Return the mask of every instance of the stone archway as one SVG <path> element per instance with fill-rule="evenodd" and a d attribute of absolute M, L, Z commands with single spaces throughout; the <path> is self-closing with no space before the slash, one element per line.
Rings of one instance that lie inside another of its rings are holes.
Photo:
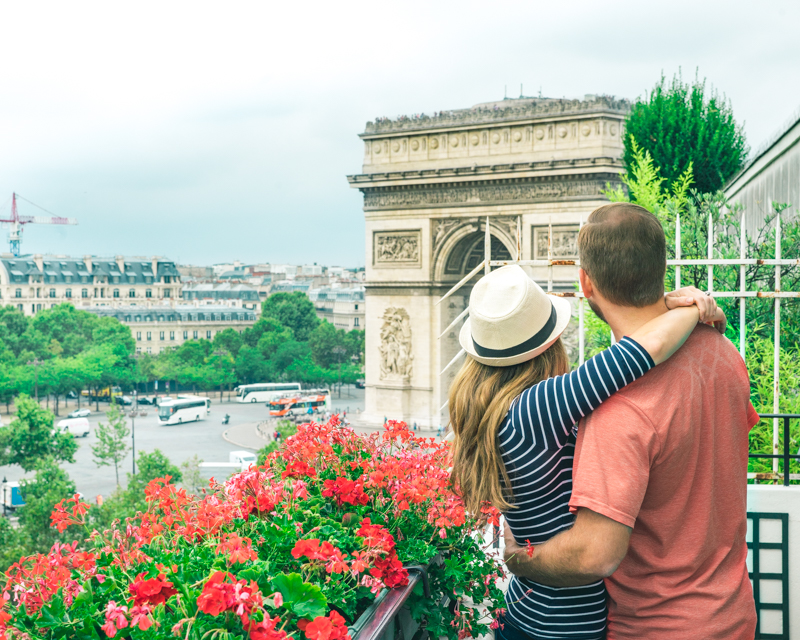
<path fill-rule="evenodd" d="M 492 238 L 491 255 L 493 260 L 542 259 L 551 232 L 555 239 L 575 237 L 581 219 L 606 200 L 602 189 L 619 184 L 622 127 L 629 103 L 602 96 L 580 101 L 541 99 L 510 100 L 427 116 L 370 122 L 361 136 L 364 144 L 363 174 L 347 176 L 351 186 L 363 192 L 366 224 L 366 408 L 363 422 L 380 426 L 384 417 L 402 419 L 431 430 L 448 421 L 443 407 L 457 365 L 441 373 L 458 352 L 459 321 L 447 329 L 467 306 L 470 283 L 439 304 L 441 297 L 483 260 L 487 217 Z M 577 272 L 572 267 L 558 266 L 551 273 L 555 288 L 571 289 Z M 521 245 L 517 245 L 517 226 L 521 227 Z"/>

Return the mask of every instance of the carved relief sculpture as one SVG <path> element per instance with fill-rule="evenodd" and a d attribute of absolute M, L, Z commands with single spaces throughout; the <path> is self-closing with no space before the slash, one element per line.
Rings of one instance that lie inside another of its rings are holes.
<path fill-rule="evenodd" d="M 439 218 L 432 221 L 433 254 L 435 255 L 441 245 L 451 230 L 453 230 L 458 225 L 463 224 L 463 220 L 456 218 Z"/>
<path fill-rule="evenodd" d="M 578 253 L 577 240 L 579 231 L 579 227 L 575 226 L 553 226 L 552 259 L 569 260 L 578 258 Z M 535 248 L 535 255 L 534 259 L 540 259 L 544 260 L 548 259 L 548 249 L 549 227 L 533 227 L 533 245 Z"/>
<path fill-rule="evenodd" d="M 412 373 L 413 356 L 411 352 L 411 328 L 409 315 L 404 308 L 389 307 L 384 313 L 380 337 L 381 341 L 380 348 L 381 361 L 380 366 L 380 377 L 384 380 L 409 380 Z"/>
<path fill-rule="evenodd" d="M 396 232 L 375 232 L 373 241 L 374 249 L 374 262 L 375 266 L 388 265 L 393 267 L 402 266 L 415 266 L 420 264 L 421 242 L 421 231 L 404 232 L 398 231 Z"/>

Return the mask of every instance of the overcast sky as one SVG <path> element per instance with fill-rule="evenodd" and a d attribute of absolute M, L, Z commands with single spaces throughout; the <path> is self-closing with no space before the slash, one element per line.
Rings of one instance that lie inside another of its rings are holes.
<path fill-rule="evenodd" d="M 635 99 L 653 86 L 662 72 L 692 78 L 696 70 L 730 99 L 751 147 L 756 148 L 800 107 L 800 3 L 795 1 L 588 2 L 433 1 L 305 2 L 5 2 L 0 10 L 0 217 L 8 217 L 12 190 L 58 215 L 78 218 L 79 227 L 26 226 L 22 253 L 162 255 L 187 263 L 208 264 L 233 260 L 363 266 L 364 230 L 361 194 L 349 188 L 345 175 L 360 172 L 363 149 L 357 135 L 373 117 L 461 108 L 488 101 L 518 95 L 522 83 L 525 94 L 575 98 L 591 92 Z M 19 212 L 39 216 L 41 212 L 22 201 Z M 5 228 L 0 250 L 7 251 Z"/>

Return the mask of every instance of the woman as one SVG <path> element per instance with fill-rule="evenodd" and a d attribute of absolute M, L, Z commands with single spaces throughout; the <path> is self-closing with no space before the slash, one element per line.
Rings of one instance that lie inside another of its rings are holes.
<path fill-rule="evenodd" d="M 496 270 L 479 281 L 471 293 L 469 318 L 460 333 L 460 342 L 469 355 L 451 388 L 449 399 L 451 425 L 454 433 L 453 478 L 469 511 L 476 513 L 487 501 L 502 511 L 518 543 L 540 544 L 572 525 L 573 519 L 568 507 L 571 491 L 573 454 L 578 421 L 612 394 L 670 357 L 683 343 L 701 318 L 697 306 L 676 308 L 656 318 L 569 374 L 568 358 L 560 336 L 570 320 L 570 305 L 566 299 L 546 295 L 516 264 Z M 603 581 L 575 588 L 553 588 L 513 576 L 507 594 L 507 613 L 497 637 L 597 640 L 604 638 L 607 609 Z M 708 320 L 724 320 L 713 301 L 708 301 Z"/>

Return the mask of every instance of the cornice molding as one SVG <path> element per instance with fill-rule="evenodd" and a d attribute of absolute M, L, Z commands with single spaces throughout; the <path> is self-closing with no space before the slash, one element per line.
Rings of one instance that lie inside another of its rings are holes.
<path fill-rule="evenodd" d="M 609 182 L 613 187 L 621 183 L 619 173 L 607 173 L 505 179 L 490 181 L 479 180 L 442 184 L 401 185 L 360 189 L 364 195 L 364 212 L 403 209 L 484 206 L 498 204 L 532 203 L 599 199 L 603 197 L 602 192 Z"/>
<path fill-rule="evenodd" d="M 361 188 L 376 183 L 382 182 L 438 179 L 443 181 L 449 178 L 489 176 L 524 174 L 528 175 L 532 172 L 540 172 L 547 173 L 559 170 L 595 169 L 600 171 L 612 169 L 621 171 L 624 167 L 621 159 L 609 156 L 532 162 L 510 163 L 464 167 L 457 167 L 421 170 L 375 172 L 373 173 L 347 175 L 348 181 L 353 188 Z"/>

